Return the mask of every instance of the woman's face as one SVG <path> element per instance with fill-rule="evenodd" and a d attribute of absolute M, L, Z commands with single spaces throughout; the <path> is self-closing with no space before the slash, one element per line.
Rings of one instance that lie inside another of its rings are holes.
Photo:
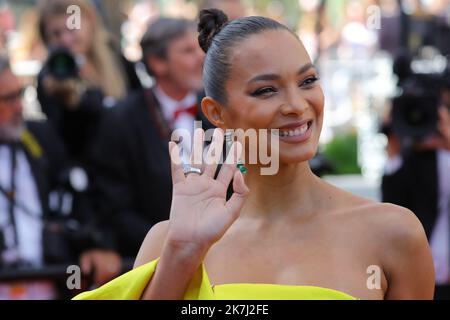
<path fill-rule="evenodd" d="M 49 47 L 64 47 L 70 50 L 72 53 L 80 55 L 86 55 L 90 49 L 92 44 L 92 26 L 91 22 L 88 18 L 81 14 L 81 24 L 79 29 L 69 29 L 67 26 L 68 15 L 52 15 L 46 19 L 45 26 L 45 30 L 47 41 Z"/>
<path fill-rule="evenodd" d="M 311 159 L 316 152 L 323 121 L 324 95 L 318 81 L 318 75 L 302 43 L 286 30 L 270 30 L 251 36 L 241 43 L 232 51 L 230 76 L 226 84 L 226 89 L 228 100 L 222 114 L 224 123 L 228 128 L 257 129 L 279 129 L 279 150 L 275 144 L 272 148 L 272 152 L 279 152 L 279 158 L 280 164 L 297 163 Z"/>

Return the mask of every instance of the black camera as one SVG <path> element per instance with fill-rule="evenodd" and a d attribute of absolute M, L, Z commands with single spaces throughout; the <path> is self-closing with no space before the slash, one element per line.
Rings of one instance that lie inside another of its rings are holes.
<path fill-rule="evenodd" d="M 391 131 L 399 137 L 403 146 L 422 141 L 433 134 L 437 132 L 439 116 L 438 110 L 439 106 L 441 93 L 444 83 L 445 73 L 435 72 L 424 73 L 414 72 L 411 66 L 413 62 L 412 57 L 408 54 L 404 54 L 397 56 L 394 64 L 393 69 L 398 78 L 398 83 L 399 95 L 393 99 L 391 115 L 392 115 L 392 121 L 387 129 L 384 128 L 385 133 Z"/>
<path fill-rule="evenodd" d="M 403 83 L 401 88 L 402 92 L 399 96 L 393 99 L 392 120 L 392 131 L 402 139 L 408 139 L 414 141 L 420 141 L 433 134 L 437 130 L 440 87 L 440 77 L 433 75 L 413 75 Z"/>
<path fill-rule="evenodd" d="M 66 48 L 61 47 L 53 49 L 50 53 L 49 57 L 46 63 L 47 69 L 49 74 L 58 80 L 64 80 L 73 78 L 77 78 L 79 75 L 79 67 L 76 59 L 74 55 Z"/>

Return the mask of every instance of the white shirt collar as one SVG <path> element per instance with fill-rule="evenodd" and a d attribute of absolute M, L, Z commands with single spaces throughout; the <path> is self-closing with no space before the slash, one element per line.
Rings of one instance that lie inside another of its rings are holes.
<path fill-rule="evenodd" d="M 159 102 L 164 116 L 167 121 L 172 122 L 174 113 L 179 107 L 187 108 L 193 105 L 197 102 L 197 96 L 195 92 L 190 92 L 181 100 L 176 100 L 172 98 L 165 93 L 160 86 L 156 85 L 153 90 L 156 97 Z"/>

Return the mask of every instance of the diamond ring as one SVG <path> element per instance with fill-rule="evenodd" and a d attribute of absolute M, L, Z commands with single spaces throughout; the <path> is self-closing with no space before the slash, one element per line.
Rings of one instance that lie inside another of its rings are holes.
<path fill-rule="evenodd" d="M 186 176 L 191 173 L 195 173 L 201 175 L 201 173 L 202 173 L 200 168 L 193 167 L 188 165 L 185 165 L 183 169 L 183 171 L 185 175 Z"/>

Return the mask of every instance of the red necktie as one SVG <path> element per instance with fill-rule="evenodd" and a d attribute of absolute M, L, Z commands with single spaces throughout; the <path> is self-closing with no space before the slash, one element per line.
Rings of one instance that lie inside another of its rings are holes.
<path fill-rule="evenodd" d="M 173 121 L 176 121 L 179 116 L 183 114 L 189 114 L 196 118 L 197 114 L 198 108 L 197 104 L 195 104 L 191 106 L 186 108 L 179 108 L 174 112 Z"/>

